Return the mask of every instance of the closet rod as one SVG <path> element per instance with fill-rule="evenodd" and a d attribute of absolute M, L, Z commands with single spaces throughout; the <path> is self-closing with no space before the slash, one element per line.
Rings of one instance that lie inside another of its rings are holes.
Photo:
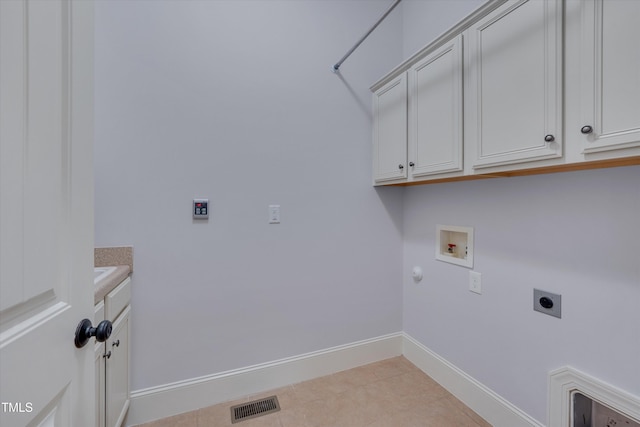
<path fill-rule="evenodd" d="M 336 64 L 332 66 L 332 71 L 335 73 L 339 71 L 339 68 L 342 64 L 358 47 L 370 34 L 387 16 L 400 2 L 402 0 L 395 0 L 393 4 L 389 8 L 378 20 L 359 40 Z"/>

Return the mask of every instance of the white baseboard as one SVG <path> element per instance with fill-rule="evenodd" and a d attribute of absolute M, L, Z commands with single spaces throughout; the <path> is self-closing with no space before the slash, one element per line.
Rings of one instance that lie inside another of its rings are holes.
<path fill-rule="evenodd" d="M 403 333 L 403 355 L 411 362 L 432 378 L 493 426 L 498 427 L 543 427 L 545 426 L 473 378 L 405 333 Z"/>
<path fill-rule="evenodd" d="M 125 425 L 130 426 L 139 424 L 239 398 L 345 370 L 401 355 L 403 346 L 403 334 L 400 332 L 375 338 L 262 364 L 145 389 L 133 391 Z"/>
<path fill-rule="evenodd" d="M 400 355 L 405 357 L 495 427 L 543 427 L 545 426 L 482 384 L 405 333 L 400 332 L 280 360 L 131 392 L 131 402 L 125 425 L 131 426 L 197 409 L 349 369 Z"/>

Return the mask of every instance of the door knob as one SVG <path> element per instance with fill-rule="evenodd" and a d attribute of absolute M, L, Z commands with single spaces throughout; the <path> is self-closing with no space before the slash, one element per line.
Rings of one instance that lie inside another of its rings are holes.
<path fill-rule="evenodd" d="M 104 320 L 99 323 L 97 327 L 93 327 L 91 321 L 88 319 L 84 319 L 78 324 L 75 335 L 75 345 L 78 349 L 84 347 L 89 341 L 91 337 L 95 336 L 98 342 L 103 342 L 107 340 L 111 334 L 112 330 L 112 323 L 108 320 Z"/>

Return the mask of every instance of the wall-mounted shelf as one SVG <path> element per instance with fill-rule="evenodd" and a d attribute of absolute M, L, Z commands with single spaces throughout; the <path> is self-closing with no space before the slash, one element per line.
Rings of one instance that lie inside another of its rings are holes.
<path fill-rule="evenodd" d="M 436 259 L 442 261 L 470 268 L 473 268 L 473 228 L 469 227 L 442 225 L 437 225 L 436 238 Z"/>

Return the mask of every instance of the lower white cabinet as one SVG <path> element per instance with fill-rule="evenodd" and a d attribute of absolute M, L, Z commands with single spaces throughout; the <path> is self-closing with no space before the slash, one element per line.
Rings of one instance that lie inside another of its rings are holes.
<path fill-rule="evenodd" d="M 130 306 L 128 305 L 113 324 L 113 329 L 112 334 L 106 345 L 106 354 L 111 356 L 106 358 L 105 363 L 105 404 L 106 426 L 109 427 L 121 426 L 129 406 L 129 362 Z"/>
<path fill-rule="evenodd" d="M 121 427 L 129 407 L 130 397 L 130 346 L 130 291 L 131 281 L 128 277 L 114 289 L 108 293 L 104 300 L 95 305 L 95 324 L 105 319 L 112 321 L 112 334 L 104 343 L 95 342 L 96 386 L 96 427 Z"/>

